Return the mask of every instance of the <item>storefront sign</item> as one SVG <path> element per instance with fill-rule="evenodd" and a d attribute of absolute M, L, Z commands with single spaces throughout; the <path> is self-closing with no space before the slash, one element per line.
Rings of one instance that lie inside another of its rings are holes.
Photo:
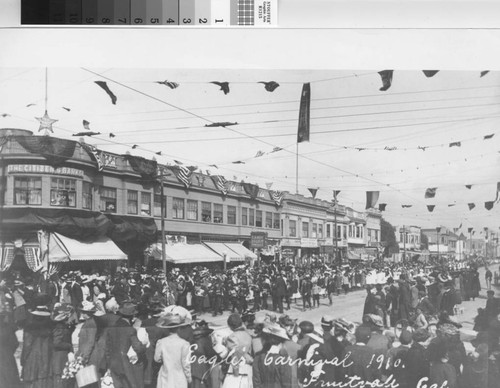
<path fill-rule="evenodd" d="M 263 232 L 251 232 L 251 236 L 250 247 L 260 249 L 264 248 L 267 244 L 266 240 L 267 238 L 267 233 Z"/>
<path fill-rule="evenodd" d="M 8 173 L 17 173 L 40 174 L 63 175 L 83 177 L 83 170 L 73 168 L 65 167 L 60 167 L 55 169 L 51 166 L 47 165 L 36 165 L 21 164 L 17 165 L 8 165 Z"/>
<path fill-rule="evenodd" d="M 318 241 L 317 239 L 307 238 L 301 238 L 300 245 L 301 247 L 308 248 L 317 248 L 318 246 Z"/>
<path fill-rule="evenodd" d="M 301 247 L 301 243 L 300 240 L 296 239 L 282 239 L 280 245 L 283 247 Z"/>
<path fill-rule="evenodd" d="M 282 249 L 281 254 L 282 257 L 285 258 L 293 258 L 293 257 L 295 253 L 293 249 L 285 248 L 286 249 Z"/>

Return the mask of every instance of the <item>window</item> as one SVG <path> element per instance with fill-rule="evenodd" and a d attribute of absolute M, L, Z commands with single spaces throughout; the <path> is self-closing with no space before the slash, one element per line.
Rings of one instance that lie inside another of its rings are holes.
<path fill-rule="evenodd" d="M 20 177 L 16 177 L 14 183 L 14 203 L 17 205 L 42 205 L 42 183 L 41 178 Z"/>
<path fill-rule="evenodd" d="M 265 212 L 265 227 L 268 228 L 272 228 L 272 213 L 270 212 Z"/>
<path fill-rule="evenodd" d="M 331 228 L 330 224 L 327 224 L 326 227 L 326 237 L 329 238 L 331 237 Z"/>
<path fill-rule="evenodd" d="M 292 237 L 296 237 L 297 233 L 296 228 L 296 221 L 294 220 L 289 220 L 289 236 Z"/>
<path fill-rule="evenodd" d="M 318 238 L 323 238 L 323 226 L 322 224 L 318 224 Z"/>
<path fill-rule="evenodd" d="M 227 209 L 227 223 L 230 224 L 235 225 L 236 223 L 236 207 L 234 206 L 228 206 Z"/>
<path fill-rule="evenodd" d="M 255 224 L 255 209 L 249 209 L 249 226 L 254 226 Z"/>
<path fill-rule="evenodd" d="M 82 189 L 82 208 L 92 210 L 92 185 L 88 182 L 83 182 Z"/>
<path fill-rule="evenodd" d="M 313 238 L 317 238 L 317 230 L 318 224 L 314 223 L 312 223 L 312 232 L 311 237 Z"/>
<path fill-rule="evenodd" d="M 242 207 L 241 210 L 242 214 L 241 215 L 241 221 L 242 225 L 248 225 L 248 208 Z"/>
<path fill-rule="evenodd" d="M 58 178 L 51 178 L 51 198 L 50 200 L 51 206 L 67 206 L 76 207 L 76 180 L 72 179 Z"/>
<path fill-rule="evenodd" d="M 99 192 L 100 198 L 100 202 L 99 209 L 103 212 L 107 212 L 116 213 L 117 205 L 117 191 L 113 188 L 101 187 Z"/>
<path fill-rule="evenodd" d="M 184 219 L 184 199 L 180 198 L 175 198 L 174 196 L 173 201 L 172 208 L 173 212 L 172 217 L 174 219 Z"/>
<path fill-rule="evenodd" d="M 207 202 L 202 202 L 202 221 L 205 222 L 211 222 L 212 220 L 212 210 L 211 203 Z"/>
<path fill-rule="evenodd" d="M 274 213 L 273 216 L 273 228 L 276 229 L 280 229 L 280 214 L 278 213 Z"/>
<path fill-rule="evenodd" d="M 151 214 L 151 193 L 147 192 L 141 192 L 141 215 L 146 215 L 150 216 Z"/>
<path fill-rule="evenodd" d="M 223 205 L 221 204 L 214 204 L 214 223 L 223 223 Z"/>
<path fill-rule="evenodd" d="M 258 227 L 262 227 L 262 211 L 258 210 L 256 210 L 256 219 L 255 226 Z"/>
<path fill-rule="evenodd" d="M 136 191 L 128 190 L 127 193 L 127 214 L 137 214 L 138 212 L 138 192 Z"/>
<path fill-rule="evenodd" d="M 198 201 L 192 200 L 187 200 L 187 219 L 190 220 L 197 221 L 198 219 Z"/>
<path fill-rule="evenodd" d="M 309 237 L 309 223 L 307 222 L 302 222 L 302 237 L 307 238 Z"/>
<path fill-rule="evenodd" d="M 344 240 L 347 239 L 347 225 L 344 225 L 343 228 L 343 238 Z"/>
<path fill-rule="evenodd" d="M 160 217 L 162 216 L 161 211 L 162 207 L 161 200 L 161 195 L 155 194 L 154 197 L 154 216 L 156 217 Z M 166 197 L 164 197 L 163 217 L 166 217 Z"/>

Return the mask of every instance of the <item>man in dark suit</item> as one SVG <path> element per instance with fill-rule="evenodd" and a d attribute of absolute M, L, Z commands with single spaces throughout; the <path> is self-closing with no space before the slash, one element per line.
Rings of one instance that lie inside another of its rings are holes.
<path fill-rule="evenodd" d="M 372 360 L 375 354 L 373 350 L 366 346 L 371 336 L 371 331 L 369 327 L 365 326 L 360 326 L 355 330 L 356 344 L 347 346 L 344 352 L 344 357 L 348 357 L 348 365 L 345 369 L 345 374 L 347 379 L 356 377 L 365 382 L 369 383 L 376 379 L 381 379 L 381 373 L 377 363 Z"/>
<path fill-rule="evenodd" d="M 279 274 L 276 279 L 275 282 L 275 289 L 276 307 L 280 313 L 283 313 L 283 299 L 286 295 L 287 291 L 287 288 L 285 280 L 283 278 L 283 274 Z"/>

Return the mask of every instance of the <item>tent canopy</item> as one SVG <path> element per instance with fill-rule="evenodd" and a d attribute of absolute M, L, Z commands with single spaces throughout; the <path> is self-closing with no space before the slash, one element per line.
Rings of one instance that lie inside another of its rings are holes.
<path fill-rule="evenodd" d="M 193 244 L 177 243 L 175 244 L 166 244 L 165 247 L 166 260 L 171 263 L 178 264 L 185 264 L 209 262 L 219 262 L 223 260 L 221 256 L 201 244 Z M 152 252 L 154 259 L 158 260 L 162 260 L 162 248 L 161 244 L 155 243 Z"/>
<path fill-rule="evenodd" d="M 238 254 L 248 259 L 252 259 L 255 260 L 257 259 L 257 255 L 251 251 L 241 244 L 239 243 L 224 243 L 226 246 Z"/>
<path fill-rule="evenodd" d="M 245 261 L 245 254 L 239 253 L 232 249 L 233 248 L 227 245 L 242 245 L 237 243 L 229 244 L 217 242 L 204 242 L 204 244 L 222 257 L 226 256 L 227 261 L 234 262 Z M 244 248 L 243 246 L 240 247 Z"/>
<path fill-rule="evenodd" d="M 49 262 L 53 263 L 58 262 L 104 260 L 127 260 L 127 255 L 118 248 L 113 241 L 106 237 L 101 238 L 92 242 L 83 242 L 63 236 L 57 233 L 51 233 L 49 239 Z"/>

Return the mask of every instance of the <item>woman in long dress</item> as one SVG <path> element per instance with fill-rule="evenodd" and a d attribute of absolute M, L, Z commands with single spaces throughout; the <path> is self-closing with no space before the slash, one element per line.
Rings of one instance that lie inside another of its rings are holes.
<path fill-rule="evenodd" d="M 74 385 L 74 380 L 62 379 L 62 377 L 64 368 L 68 359 L 68 354 L 73 351 L 73 347 L 71 338 L 76 322 L 76 315 L 71 304 L 64 304 L 55 308 L 52 314 L 52 320 L 54 321 L 55 325 L 53 329 L 53 346 L 52 363 L 53 388 L 68 388 Z"/>

